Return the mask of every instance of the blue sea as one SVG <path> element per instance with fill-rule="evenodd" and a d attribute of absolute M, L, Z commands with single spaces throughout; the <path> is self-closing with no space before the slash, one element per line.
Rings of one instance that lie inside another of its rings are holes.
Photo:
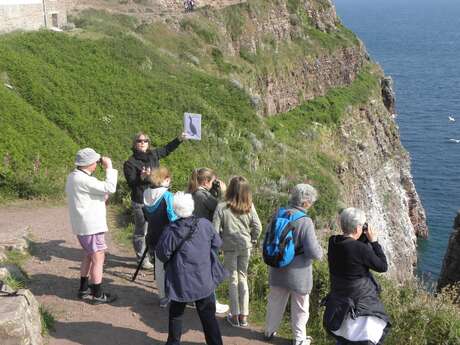
<path fill-rule="evenodd" d="M 356 33 L 364 42 L 372 58 L 382 66 L 386 74 L 393 77 L 397 99 L 397 119 L 400 129 L 402 143 L 409 152 L 412 160 L 412 171 L 416 187 L 426 211 L 430 233 L 428 240 L 419 240 L 418 258 L 418 276 L 428 280 L 436 280 L 439 276 L 448 240 L 456 213 L 460 206 L 460 144 L 449 139 L 460 139 L 460 0 L 335 0 L 337 12 L 345 25 Z M 453 116 L 457 121 L 449 121 L 448 116 Z"/>

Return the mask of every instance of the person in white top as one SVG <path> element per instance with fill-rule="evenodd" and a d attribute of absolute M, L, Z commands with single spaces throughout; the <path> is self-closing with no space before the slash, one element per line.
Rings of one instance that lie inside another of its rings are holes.
<path fill-rule="evenodd" d="M 112 303 L 116 298 L 115 294 L 104 293 L 101 288 L 106 246 L 104 234 L 108 231 L 106 216 L 106 204 L 109 194 L 116 192 L 118 171 L 112 168 L 111 158 L 103 157 L 91 148 L 85 148 L 77 151 L 75 163 L 76 169 L 68 175 L 65 189 L 67 197 L 71 226 L 73 232 L 77 237 L 84 251 L 80 274 L 80 288 L 78 292 L 78 298 L 88 300 L 93 304 Z M 96 170 L 99 163 L 105 171 L 107 177 L 103 181 L 91 176 Z"/>

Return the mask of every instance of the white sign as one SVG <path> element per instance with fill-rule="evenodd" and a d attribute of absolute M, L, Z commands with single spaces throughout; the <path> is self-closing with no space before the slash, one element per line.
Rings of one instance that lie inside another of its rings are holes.
<path fill-rule="evenodd" d="M 201 114 L 185 113 L 184 114 L 184 130 L 187 139 L 196 140 L 201 140 Z"/>

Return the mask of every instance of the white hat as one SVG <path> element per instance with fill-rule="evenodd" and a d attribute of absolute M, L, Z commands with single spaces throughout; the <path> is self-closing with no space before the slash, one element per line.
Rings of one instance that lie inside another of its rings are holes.
<path fill-rule="evenodd" d="M 73 163 L 77 166 L 87 166 L 92 164 L 98 161 L 101 157 L 101 155 L 91 148 L 86 148 L 79 150 L 76 155 L 75 163 Z"/>

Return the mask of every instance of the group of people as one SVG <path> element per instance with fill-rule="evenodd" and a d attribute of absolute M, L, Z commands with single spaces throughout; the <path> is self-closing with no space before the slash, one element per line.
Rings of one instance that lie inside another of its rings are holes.
<path fill-rule="evenodd" d="M 242 176 L 233 176 L 227 186 L 210 168 L 197 168 L 191 174 L 187 191 L 174 193 L 169 190 L 173 176 L 167 168 L 159 165 L 159 160 L 174 151 L 186 137 L 182 134 L 163 147 L 151 148 L 149 136 L 144 133 L 137 133 L 132 142 L 133 155 L 124 163 L 124 175 L 130 188 L 135 228 L 133 236 L 133 246 L 138 262 L 145 269 L 154 269 L 160 307 L 169 306 L 169 327 L 167 345 L 179 345 L 182 332 L 182 317 L 187 304 L 193 303 L 201 321 L 207 345 L 222 345 L 222 337 L 215 313 L 227 313 L 226 320 L 232 327 L 248 327 L 249 307 L 249 292 L 247 278 L 249 260 L 262 232 L 262 225 L 252 200 L 252 192 L 248 180 Z M 337 339 L 337 344 L 382 344 L 391 325 L 379 297 L 380 288 L 370 271 L 386 272 L 387 261 L 373 228 L 367 225 L 364 211 L 349 207 L 340 214 L 340 222 L 343 233 L 329 238 L 328 258 L 331 281 L 331 291 L 325 299 L 324 325 L 330 334 Z M 112 303 L 117 297 L 101 288 L 105 248 L 104 234 L 107 230 L 105 203 L 109 195 L 116 191 L 117 173 L 108 157 L 102 157 L 90 147 L 77 152 L 75 161 L 76 169 L 69 174 L 66 185 L 71 224 L 84 252 L 80 273 L 80 285 L 77 296 L 94 304 Z M 295 186 L 290 192 L 286 213 L 301 212 L 303 216 L 289 223 L 297 254 L 286 267 L 269 267 L 269 291 L 264 335 L 267 341 L 275 337 L 289 299 L 293 345 L 309 345 L 312 341 L 305 331 L 309 315 L 309 296 L 313 286 L 312 261 L 323 258 L 323 251 L 317 239 L 313 221 L 308 215 L 308 209 L 313 206 L 319 194 L 312 185 L 302 183 Z M 218 303 L 214 290 L 228 275 L 229 279 L 228 291 L 230 306 Z M 92 176 L 99 164 L 107 173 L 104 182 Z M 276 220 L 274 215 L 265 230 L 265 243 Z M 223 266 L 218 257 L 223 250 Z"/>

